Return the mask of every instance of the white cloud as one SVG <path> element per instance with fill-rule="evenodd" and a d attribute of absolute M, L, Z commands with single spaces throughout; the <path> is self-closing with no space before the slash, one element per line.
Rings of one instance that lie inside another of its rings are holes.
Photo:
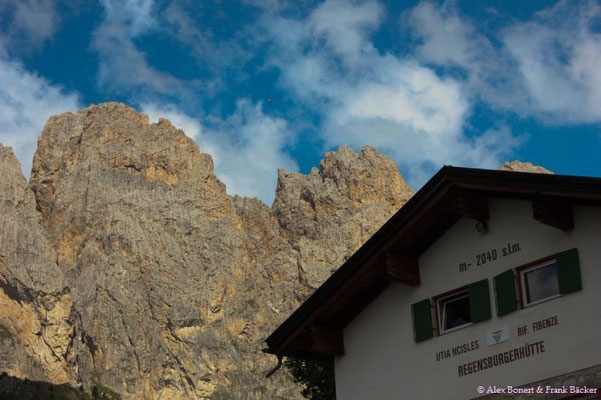
<path fill-rule="evenodd" d="M 176 106 L 147 103 L 142 105 L 142 110 L 155 122 L 160 116 L 169 119 L 173 124 L 199 143 L 201 150 L 212 155 L 214 161 L 216 176 L 225 183 L 228 193 L 261 198 L 269 206 L 274 198 L 277 179 L 277 168 L 285 168 L 292 171 L 298 171 L 297 163 L 285 152 L 285 146 L 295 139 L 285 120 L 264 114 L 261 103 L 253 104 L 249 100 L 242 99 L 237 102 L 235 113 L 225 119 L 211 118 L 206 127 L 200 121 L 181 112 Z"/>
<path fill-rule="evenodd" d="M 277 168 L 284 168 L 290 171 L 297 171 L 298 167 L 293 159 L 285 152 L 284 148 L 293 138 L 292 134 L 284 120 L 264 114 L 260 103 L 254 105 L 246 100 L 238 100 L 236 112 L 224 120 L 219 122 L 216 127 L 207 133 L 208 142 L 211 143 L 216 152 L 216 168 L 218 176 L 226 183 L 231 193 L 258 197 L 271 206 L 274 197 L 277 180 Z"/>
<path fill-rule="evenodd" d="M 441 6 L 436 6 L 429 2 L 420 2 L 410 13 L 409 22 L 413 31 L 422 41 L 416 48 L 416 55 L 422 60 L 440 65 L 456 65 L 469 68 L 469 61 L 473 56 L 472 54 L 475 36 L 473 28 L 469 22 L 461 19 L 457 14 L 455 7 L 449 3 L 445 3 Z"/>
<path fill-rule="evenodd" d="M 528 108 L 527 91 L 516 77 L 515 67 L 510 56 L 504 49 L 496 48 L 488 37 L 481 33 L 471 21 L 459 15 L 455 2 L 447 1 L 440 6 L 424 0 L 408 13 L 408 18 L 401 20 L 408 24 L 419 43 L 415 47 L 415 54 L 418 60 L 427 64 L 459 69 L 465 71 L 465 78 L 460 78 L 465 88 L 465 92 L 474 101 L 483 100 L 499 110 L 517 110 L 521 115 Z"/>
<path fill-rule="evenodd" d="M 342 57 L 343 62 L 350 66 L 366 61 L 363 57 L 367 54 L 373 53 L 373 47 L 365 35 L 380 24 L 382 9 L 378 2 L 372 1 L 352 6 L 341 0 L 330 0 L 325 2 L 313 11 L 307 22 L 307 27 L 312 33 L 314 38 L 323 38 L 332 51 Z"/>
<path fill-rule="evenodd" d="M 463 130 L 470 106 L 460 83 L 449 79 L 442 79 L 430 70 L 415 63 L 397 61 L 389 65 L 381 74 L 387 78 L 379 82 L 371 82 L 362 84 L 349 93 L 343 106 L 337 107 L 329 117 L 325 131 L 326 140 L 331 146 L 345 143 L 358 148 L 366 144 L 374 145 L 394 158 L 407 174 L 408 182 L 415 187 L 419 187 L 443 164 L 496 168 L 507 154 L 520 144 L 520 140 L 513 137 L 507 129 L 490 130 L 479 136 L 467 137 Z"/>
<path fill-rule="evenodd" d="M 345 97 L 343 111 L 346 118 L 353 119 L 381 119 L 388 120 L 397 124 L 406 125 L 417 131 L 422 131 L 428 135 L 437 136 L 444 135 L 449 132 L 459 132 L 462 127 L 464 117 L 467 111 L 468 105 L 461 91 L 461 85 L 451 79 L 441 79 L 431 70 L 407 60 L 390 59 L 389 62 L 381 62 L 377 76 L 382 79 L 373 79 L 367 82 L 362 82 L 352 89 L 352 95 Z"/>
<path fill-rule="evenodd" d="M 572 2 L 562 1 L 537 13 L 532 20 L 525 22 L 513 22 L 500 32 L 490 33 L 502 45 L 493 45 L 493 41 L 477 30 L 472 22 L 460 16 L 454 2 L 445 2 L 440 8 L 429 2 L 422 2 L 411 11 L 409 21 L 414 33 L 422 42 L 416 47 L 416 54 L 420 61 L 441 66 L 462 68 L 467 74 L 465 85 L 472 97 L 483 99 L 494 108 L 511 111 L 523 116 L 533 116 L 547 124 L 593 123 L 601 121 L 601 85 L 601 38 L 598 27 L 601 20 L 601 6 L 595 1 Z"/>
<path fill-rule="evenodd" d="M 102 3 L 105 8 L 105 15 L 101 25 L 93 32 L 92 48 L 98 52 L 100 60 L 98 76 L 98 85 L 102 90 L 125 94 L 135 98 L 134 94 L 142 94 L 149 97 L 163 95 L 185 99 L 191 99 L 193 82 L 185 82 L 155 68 L 149 64 L 145 54 L 135 46 L 133 39 L 141 34 L 154 29 L 158 23 L 154 17 L 153 11 L 155 6 L 153 0 L 128 0 L 123 2 L 114 0 L 103 0 Z"/>
<path fill-rule="evenodd" d="M 156 21 L 154 16 L 155 6 L 154 0 L 99 0 L 105 9 L 106 15 L 106 22 L 113 24 L 118 24 L 127 27 L 129 36 L 136 36 L 155 27 Z"/>
<path fill-rule="evenodd" d="M 211 27 L 200 26 L 194 19 L 193 15 L 199 12 L 194 6 L 202 8 L 201 3 L 187 3 L 188 7 L 180 2 L 174 1 L 169 4 L 162 14 L 167 27 L 172 35 L 183 44 L 189 48 L 198 65 L 211 70 L 212 75 L 221 75 L 225 70 L 238 69 L 253 56 L 251 47 L 255 41 L 247 35 L 234 29 L 231 38 L 222 38 L 212 32 Z"/>
<path fill-rule="evenodd" d="M 186 93 L 185 84 L 179 80 L 168 74 L 157 70 L 149 65 L 144 54 L 138 50 L 127 34 L 127 29 L 121 24 L 105 23 L 96 31 L 92 45 L 94 49 L 98 51 L 100 58 L 98 81 L 100 88 L 120 93 L 128 93 L 137 90 L 151 94 L 173 95 Z"/>
<path fill-rule="evenodd" d="M 568 2 L 564 1 L 551 8 L 539 12 L 534 20 L 512 26 L 504 31 L 502 37 L 507 50 L 513 57 L 517 65 L 517 72 L 529 94 L 529 111 L 550 122 L 559 123 L 588 123 L 601 121 L 601 39 L 598 27 L 601 22 L 601 6 L 596 2 Z"/>
<path fill-rule="evenodd" d="M 46 80 L 24 69 L 20 63 L 4 59 L 0 59 L 0 116 L 0 140 L 4 145 L 12 147 L 21 164 L 25 176 L 29 178 L 33 157 L 37 143 L 37 138 L 41 133 L 44 125 L 49 117 L 62 112 L 73 111 L 79 108 L 79 101 L 76 94 L 65 94 L 61 87 L 52 84 Z"/>
<path fill-rule="evenodd" d="M 378 3 L 370 2 L 357 4 L 338 1 L 327 1 L 318 7 L 310 16 L 303 20 L 269 16 L 262 22 L 274 44 L 268 65 L 277 66 L 281 72 L 281 85 L 295 94 L 296 98 L 322 116 L 322 134 L 328 148 L 346 144 L 358 148 L 365 144 L 372 144 L 393 157 L 406 170 L 411 185 L 418 186 L 443 164 L 495 167 L 499 165 L 503 157 L 518 144 L 505 129 L 469 137 L 463 132 L 473 104 L 469 84 L 463 80 L 450 77 L 443 78 L 432 69 L 414 58 L 378 53 L 370 38 L 370 34 L 377 29 L 383 17 Z M 458 56 L 451 51 L 439 56 L 441 61 L 461 64 L 471 57 L 465 45 Z M 445 43 L 439 42 L 423 47 L 422 54 L 432 54 Z M 458 27 L 449 26 L 455 30 L 457 38 L 468 34 Z"/>
<path fill-rule="evenodd" d="M 29 52 L 38 48 L 45 42 L 53 37 L 60 23 L 60 16 L 56 9 L 56 1 L 52 0 L 9 0 L 0 4 L 0 14 L 3 13 L 7 23 L 5 24 L 4 29 L 0 25 L 0 49 L 4 46 L 10 47 L 10 50 L 20 53 Z"/>

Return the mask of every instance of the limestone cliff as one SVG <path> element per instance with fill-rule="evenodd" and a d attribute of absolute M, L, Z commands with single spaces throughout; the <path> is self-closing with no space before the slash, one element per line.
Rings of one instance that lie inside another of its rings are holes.
<path fill-rule="evenodd" d="M 393 160 L 380 154 L 373 147 L 364 147 L 359 155 L 347 147 L 343 146 L 336 152 L 328 152 L 318 169 L 314 168 L 309 175 L 296 174 L 280 170 L 273 210 L 285 238 L 298 255 L 299 280 L 309 289 L 301 296 L 303 297 L 322 283 L 329 275 L 338 266 L 362 244 L 395 212 L 413 195 L 413 191 L 406 185 Z"/>
<path fill-rule="evenodd" d="M 0 328 L 0 368 L 16 376 L 84 386 L 89 392 L 93 386 L 133 399 L 230 399 L 299 398 L 299 390 L 284 370 L 265 381 L 263 374 L 275 361 L 261 353 L 262 340 L 327 276 L 412 195 L 392 160 L 367 147 L 359 154 L 345 147 L 326 155 L 319 168 L 306 175 L 280 171 L 275 201 L 272 209 L 256 199 L 227 196 L 224 185 L 215 177 L 211 157 L 165 119 L 150 125 L 146 116 L 118 103 L 108 103 L 50 118 L 40 137 L 28 186 L 10 149 L 0 147 Z"/>
<path fill-rule="evenodd" d="M 45 378 L 56 383 L 62 383 L 74 380 L 74 373 L 65 356 L 71 346 L 73 329 L 68 320 L 71 310 L 71 297 L 61 270 L 57 267 L 55 252 L 44 231 L 39 225 L 34 196 L 21 173 L 20 165 L 10 149 L 0 145 L 0 366 L 0 370 L 5 371 L 16 377 Z"/>
<path fill-rule="evenodd" d="M 125 399 L 298 399 L 301 391 L 284 369 L 266 381 L 262 375 L 276 360 L 261 353 L 264 338 L 376 230 L 413 195 L 393 161 L 367 146 L 359 154 L 346 147 L 327 153 L 321 164 L 307 175 L 280 171 L 274 205 L 270 208 L 258 199 L 227 195 L 224 185 L 215 177 L 211 156 L 201 153 L 197 145 L 165 119 L 150 125 L 147 116 L 121 104 L 108 103 L 50 118 L 40 137 L 28 185 L 10 148 L 0 147 L 0 370 L 17 377 L 82 387 L 89 393 L 121 394 Z M 549 172 L 526 163 L 504 163 L 503 169 Z M 17 389 L 23 381 L 6 379 Z"/>
<path fill-rule="evenodd" d="M 545 168 L 538 166 L 533 165 L 532 163 L 515 160 L 511 162 L 504 162 L 501 167 L 501 170 L 521 172 L 528 172 L 539 173 L 554 174 Z"/>

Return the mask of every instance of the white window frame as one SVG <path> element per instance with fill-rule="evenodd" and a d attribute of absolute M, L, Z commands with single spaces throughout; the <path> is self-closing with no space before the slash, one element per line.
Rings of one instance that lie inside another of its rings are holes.
<path fill-rule="evenodd" d="M 528 302 L 526 283 L 526 274 L 532 271 L 539 269 L 544 268 L 553 264 L 557 264 L 557 260 L 554 258 L 547 261 L 521 269 L 519 272 L 521 290 L 522 302 L 523 307 L 525 308 L 546 302 L 557 298 L 563 296 L 559 293 L 533 302 Z"/>
<path fill-rule="evenodd" d="M 474 325 L 471 321 L 459 326 L 444 330 L 444 324 L 446 313 L 446 309 L 444 301 L 445 300 L 451 297 L 457 297 L 457 300 L 465 297 L 469 298 L 470 297 L 468 288 L 467 287 L 441 297 L 436 298 L 436 302 L 438 314 L 439 326 L 439 335 L 441 335 L 456 331 Z M 459 297 L 458 296 L 462 294 L 464 295 Z"/>

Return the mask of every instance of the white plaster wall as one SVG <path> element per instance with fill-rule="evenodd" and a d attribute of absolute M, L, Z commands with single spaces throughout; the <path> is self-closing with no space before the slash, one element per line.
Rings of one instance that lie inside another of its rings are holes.
<path fill-rule="evenodd" d="M 481 396 L 475 391 L 478 386 L 517 386 L 601 364 L 601 208 L 574 207 L 575 229 L 568 233 L 539 223 L 532 218 L 531 202 L 490 198 L 489 233 L 477 234 L 474 220 L 462 218 L 420 257 L 421 286 L 415 288 L 393 283 L 344 329 L 345 355 L 334 360 L 338 400 L 365 399 L 467 399 Z M 573 247 L 578 247 L 583 290 L 500 317 L 496 316 L 492 277 L 506 270 Z M 416 344 L 413 338 L 411 304 L 485 278 L 489 278 L 492 319 Z M 541 340 L 545 342 L 546 352 L 459 378 L 457 367 L 462 364 Z M 475 267 L 475 254 L 495 248 L 499 249 L 508 243 L 519 243 L 522 250 L 479 267 Z M 436 361 L 436 352 L 475 340 L 479 341 L 480 349 L 440 361 Z M 508 341 L 488 347 L 485 333 L 505 327 L 509 329 L 510 337 Z M 532 322 L 553 316 L 558 316 L 559 325 L 532 333 Z M 528 325 L 530 333 L 517 337 L 517 326 Z M 459 272 L 460 262 L 472 262 L 469 271 Z"/>

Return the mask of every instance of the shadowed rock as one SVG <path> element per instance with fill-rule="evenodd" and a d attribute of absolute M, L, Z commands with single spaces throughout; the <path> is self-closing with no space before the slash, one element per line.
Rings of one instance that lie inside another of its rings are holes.
<path fill-rule="evenodd" d="M 71 342 L 73 329 L 69 321 L 71 314 L 71 298 L 61 271 L 57 266 L 55 252 L 44 231 L 39 224 L 34 196 L 21 172 L 21 168 L 11 149 L 0 144 L 0 326 L 0 370 L 5 371 L 16 377 L 38 379 L 47 379 L 57 383 L 73 381 L 73 373 L 66 355 Z"/>

